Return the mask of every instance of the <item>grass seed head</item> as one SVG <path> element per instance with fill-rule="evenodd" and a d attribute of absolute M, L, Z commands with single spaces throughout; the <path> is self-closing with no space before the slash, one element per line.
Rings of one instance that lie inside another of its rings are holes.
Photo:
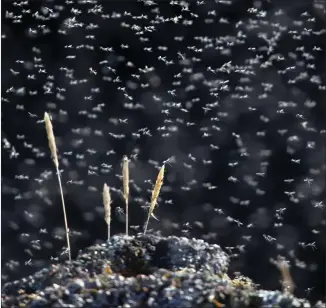
<path fill-rule="evenodd" d="M 280 261 L 278 266 L 282 276 L 282 281 L 284 292 L 286 292 L 292 294 L 294 294 L 293 293 L 295 286 L 290 273 L 289 265 L 284 262 Z"/>
<path fill-rule="evenodd" d="M 165 165 L 164 163 L 160 170 L 153 190 L 152 193 L 151 203 L 149 212 L 152 214 L 154 210 L 157 203 L 157 200 L 163 183 L 164 175 Z"/>
<path fill-rule="evenodd" d="M 48 113 L 46 112 L 45 111 L 44 117 L 45 125 L 48 139 L 49 143 L 49 146 L 54 164 L 58 169 L 59 164 L 57 155 L 57 151 L 54 134 L 53 131 L 53 127 Z"/>
<path fill-rule="evenodd" d="M 127 156 L 124 156 L 123 159 L 123 192 L 125 200 L 128 200 L 129 196 L 129 162 Z"/>
<path fill-rule="evenodd" d="M 111 201 L 110 190 L 106 183 L 105 182 L 103 189 L 103 199 L 105 214 L 105 220 L 108 225 L 110 225 L 111 219 Z"/>
<path fill-rule="evenodd" d="M 107 237 L 108 241 L 109 241 L 111 234 L 111 199 L 109 187 L 108 187 L 105 182 L 103 189 L 103 199 L 105 214 L 105 220 L 107 224 Z"/>
<path fill-rule="evenodd" d="M 151 202 L 148 215 L 147 220 L 144 227 L 144 234 L 146 233 L 148 225 L 149 220 L 151 216 L 157 219 L 154 215 L 153 212 L 157 203 L 157 200 L 163 183 L 165 167 L 165 164 L 163 164 L 158 174 L 156 182 L 152 192 Z"/>

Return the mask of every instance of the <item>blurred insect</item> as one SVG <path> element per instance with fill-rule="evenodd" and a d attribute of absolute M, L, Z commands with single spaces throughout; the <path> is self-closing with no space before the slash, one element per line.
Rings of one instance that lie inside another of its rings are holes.
<path fill-rule="evenodd" d="M 69 253 L 69 249 L 68 248 L 64 248 L 63 253 L 62 251 L 61 255 L 68 255 Z"/>
<path fill-rule="evenodd" d="M 307 295 L 307 297 L 310 293 L 314 288 L 314 287 L 309 288 L 309 287 L 305 289 L 305 291 Z"/>
<path fill-rule="evenodd" d="M 36 117 L 38 116 L 29 112 L 27 113 L 32 117 Z"/>
<path fill-rule="evenodd" d="M 214 209 L 214 211 L 219 213 L 220 214 L 224 214 L 223 210 L 218 208 Z"/>
<path fill-rule="evenodd" d="M 91 73 L 95 75 L 98 73 L 92 68 L 89 68 L 90 72 Z"/>
<path fill-rule="evenodd" d="M 29 259 L 29 260 L 25 262 L 25 265 L 31 266 L 32 264 L 32 259 Z"/>
<path fill-rule="evenodd" d="M 235 183 L 240 181 L 236 178 L 232 176 L 231 176 L 227 179 L 230 181 Z"/>
<path fill-rule="evenodd" d="M 139 225 L 131 225 L 130 228 L 135 230 L 136 231 L 137 231 L 142 227 Z"/>
<path fill-rule="evenodd" d="M 115 214 L 117 219 L 121 222 L 125 222 L 126 219 L 124 209 L 121 207 L 117 207 L 115 210 Z"/>
<path fill-rule="evenodd" d="M 142 205 L 141 208 L 146 212 L 148 212 L 148 210 L 150 206 L 149 204 L 147 205 Z"/>
<path fill-rule="evenodd" d="M 59 257 L 55 257 L 51 256 L 50 259 L 52 261 L 59 261 Z"/>
<path fill-rule="evenodd" d="M 321 202 L 316 202 L 314 203 L 314 207 L 319 208 L 321 208 L 321 210 L 324 206 L 323 201 L 319 201 Z"/>
<path fill-rule="evenodd" d="M 185 230 L 181 230 L 182 234 L 185 236 L 190 236 L 190 231 L 187 229 L 183 229 Z"/>

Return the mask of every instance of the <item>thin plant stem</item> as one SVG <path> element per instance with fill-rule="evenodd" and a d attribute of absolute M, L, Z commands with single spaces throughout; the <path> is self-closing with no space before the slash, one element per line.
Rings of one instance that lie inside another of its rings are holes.
<path fill-rule="evenodd" d="M 62 185 L 61 181 L 60 172 L 58 167 L 56 167 L 57 172 L 57 176 L 59 184 L 60 193 L 61 197 L 63 212 L 64 216 L 64 220 L 66 232 L 66 236 L 68 252 L 69 261 L 71 261 L 71 251 L 69 234 L 69 230 L 68 226 L 67 217 L 65 206 L 65 201 L 64 201 Z"/>

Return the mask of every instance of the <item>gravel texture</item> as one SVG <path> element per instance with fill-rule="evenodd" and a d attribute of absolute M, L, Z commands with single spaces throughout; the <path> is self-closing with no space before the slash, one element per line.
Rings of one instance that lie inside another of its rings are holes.
<path fill-rule="evenodd" d="M 202 240 L 174 237 L 164 237 L 153 235 L 143 235 L 131 236 L 115 235 L 108 243 L 91 246 L 80 252 L 75 261 L 53 265 L 23 279 L 5 284 L 2 291 L 2 307 L 26 307 L 30 308 L 43 307 L 135 307 L 144 308 L 149 307 L 174 308 L 253 307 L 313 307 L 305 300 L 298 299 L 289 294 L 285 294 L 278 291 L 257 290 L 254 283 L 246 277 L 238 277 L 232 280 L 227 274 L 229 259 L 228 255 L 217 245 L 211 245 Z M 326 307 L 321 304 L 314 307 Z"/>

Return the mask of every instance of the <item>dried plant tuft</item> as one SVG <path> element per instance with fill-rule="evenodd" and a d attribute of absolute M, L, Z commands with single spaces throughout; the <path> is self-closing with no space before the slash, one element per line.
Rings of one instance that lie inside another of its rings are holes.
<path fill-rule="evenodd" d="M 288 263 L 281 257 L 279 257 L 277 261 L 274 262 L 274 263 L 280 271 L 282 276 L 282 280 L 283 292 L 286 293 L 293 294 L 293 293 L 295 286 L 295 285 L 291 276 L 289 267 L 290 267 Z"/>
<path fill-rule="evenodd" d="M 109 188 L 105 182 L 103 189 L 103 199 L 105 214 L 105 220 L 108 226 L 108 242 L 110 238 L 111 219 L 111 199 L 110 192 Z"/>
<path fill-rule="evenodd" d="M 151 202 L 148 215 L 147 220 L 145 224 L 144 230 L 144 234 L 146 233 L 150 217 L 153 216 L 155 219 L 155 217 L 153 214 L 153 212 L 157 203 L 157 201 L 163 182 L 164 176 L 165 164 L 163 164 L 158 174 L 156 182 L 154 188 L 152 192 Z"/>
<path fill-rule="evenodd" d="M 52 158 L 56 168 L 60 167 L 59 166 L 58 158 L 57 155 L 57 151 L 53 129 L 49 114 L 46 112 L 45 111 L 44 117 L 45 125 L 48 139 L 49 143 L 49 147 L 51 152 Z"/>
<path fill-rule="evenodd" d="M 47 137 L 49 142 L 49 146 L 54 164 L 55 166 L 58 180 L 63 210 L 65 227 L 66 234 L 67 246 L 69 261 L 71 261 L 71 252 L 69 236 L 69 231 L 66 212 L 62 186 L 60 175 L 59 167 L 59 163 L 57 155 L 57 150 L 55 140 L 55 138 L 51 121 L 49 114 L 45 112 L 44 116 L 44 120 L 47 134 Z"/>
<path fill-rule="evenodd" d="M 129 193 L 129 162 L 127 156 L 124 156 L 123 159 L 123 193 L 125 201 L 126 207 L 126 214 L 125 212 L 126 218 L 126 235 L 128 235 L 129 213 L 128 209 Z"/>

